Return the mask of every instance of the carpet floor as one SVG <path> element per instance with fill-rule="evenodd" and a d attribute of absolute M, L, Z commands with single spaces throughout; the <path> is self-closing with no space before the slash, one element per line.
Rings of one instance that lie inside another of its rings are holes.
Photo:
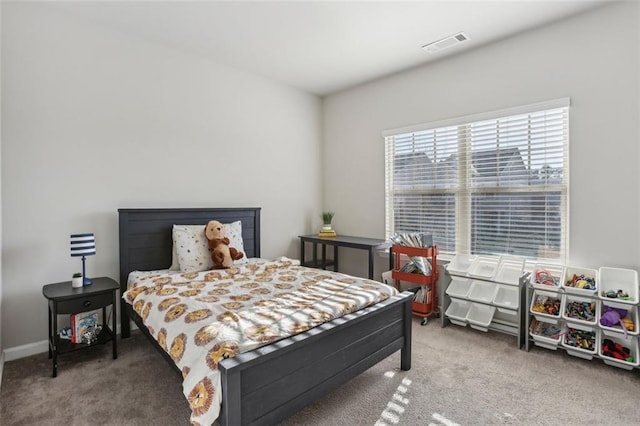
<path fill-rule="evenodd" d="M 534 347 L 528 352 L 517 349 L 515 337 L 491 332 L 485 333 L 452 325 L 442 328 L 436 319 L 424 327 L 416 317 L 413 329 L 412 370 L 405 372 L 399 370 L 399 352 L 393 355 L 286 420 L 283 425 L 553 425 L 638 425 L 640 382 L 637 370 L 629 371 L 605 365 L 599 358 L 589 361 L 570 356 L 561 350 L 555 351 Z M 111 345 L 102 345 L 59 356 L 58 378 L 51 378 L 51 362 L 45 353 L 5 363 L 0 396 L 0 425 L 189 425 L 189 409 L 182 392 L 179 378 L 141 334 L 135 331 L 130 338 L 119 341 L 119 359 L 111 360 Z"/>

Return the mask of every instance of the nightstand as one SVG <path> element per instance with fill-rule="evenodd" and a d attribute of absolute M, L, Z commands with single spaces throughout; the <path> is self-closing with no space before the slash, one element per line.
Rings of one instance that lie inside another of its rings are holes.
<path fill-rule="evenodd" d="M 57 356 L 64 353 L 86 348 L 97 344 L 112 341 L 113 359 L 117 358 L 116 318 L 117 292 L 119 285 L 115 280 L 107 277 L 94 278 L 92 285 L 77 288 L 73 288 L 70 281 L 51 284 L 43 286 L 43 294 L 48 300 L 49 322 L 48 334 L 49 338 L 49 358 L 52 358 L 53 366 L 53 377 L 57 377 Z M 95 343 L 88 344 L 82 343 L 73 343 L 69 340 L 61 339 L 59 335 L 57 316 L 65 314 L 75 314 L 99 309 L 102 308 L 102 328 Z M 107 324 L 106 308 L 111 305 L 112 325 Z"/>

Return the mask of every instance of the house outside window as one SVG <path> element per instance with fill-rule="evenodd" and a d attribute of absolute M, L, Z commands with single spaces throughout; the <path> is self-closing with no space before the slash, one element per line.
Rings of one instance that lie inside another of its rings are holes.
<path fill-rule="evenodd" d="M 387 237 L 396 232 L 425 232 L 431 234 L 442 253 L 463 254 L 515 255 L 533 259 L 566 262 L 568 247 L 568 217 L 569 163 L 568 152 L 569 130 L 569 99 L 562 99 L 543 103 L 385 132 L 386 228 Z"/>

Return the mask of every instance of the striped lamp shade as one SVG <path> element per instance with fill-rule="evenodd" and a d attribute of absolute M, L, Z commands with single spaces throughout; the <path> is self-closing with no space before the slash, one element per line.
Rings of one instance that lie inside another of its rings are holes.
<path fill-rule="evenodd" d="M 70 245 L 71 257 L 81 257 L 94 255 L 96 254 L 95 245 L 95 238 L 93 233 L 84 233 L 80 234 L 70 234 Z"/>

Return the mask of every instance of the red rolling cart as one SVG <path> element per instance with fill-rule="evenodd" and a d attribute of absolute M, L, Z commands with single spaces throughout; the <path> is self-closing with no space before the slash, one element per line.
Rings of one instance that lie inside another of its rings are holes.
<path fill-rule="evenodd" d="M 392 271 L 392 276 L 396 288 L 400 290 L 400 281 L 404 281 L 417 284 L 421 287 L 429 287 L 429 290 L 425 289 L 426 293 L 426 298 L 425 302 L 418 302 L 414 300 L 412 304 L 413 315 L 423 318 L 422 325 L 426 325 L 429 317 L 438 314 L 436 283 L 438 279 L 437 258 L 438 250 L 436 246 L 426 247 L 413 247 L 401 245 L 392 245 L 390 249 L 390 267 Z M 428 276 L 420 273 L 408 273 L 400 271 L 401 265 L 401 255 L 414 256 L 427 258 L 431 265 L 432 274 Z M 414 289 L 419 291 L 419 286 Z"/>

